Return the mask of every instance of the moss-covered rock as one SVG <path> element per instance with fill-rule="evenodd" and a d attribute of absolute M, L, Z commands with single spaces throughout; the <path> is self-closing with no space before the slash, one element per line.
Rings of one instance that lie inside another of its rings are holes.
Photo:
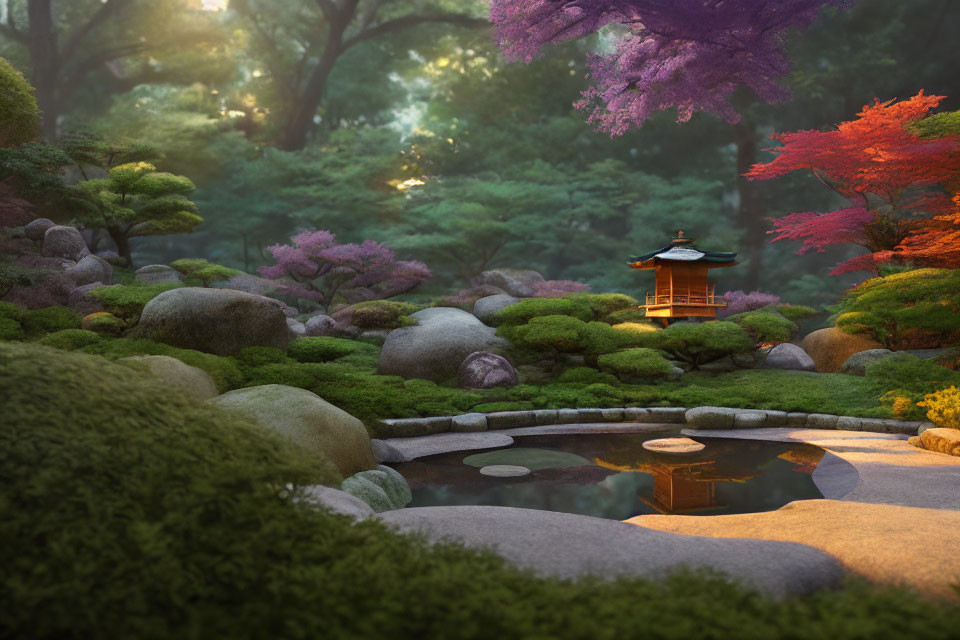
<path fill-rule="evenodd" d="M 126 327 L 126 323 L 120 318 L 108 312 L 96 312 L 83 317 L 81 325 L 84 330 L 100 334 L 118 336 L 123 332 Z"/>
<path fill-rule="evenodd" d="M 382 300 L 357 303 L 352 309 L 351 324 L 362 329 L 393 329 L 416 324 L 416 321 L 408 316 L 417 311 L 418 307 L 410 303 Z"/>
<path fill-rule="evenodd" d="M 784 342 L 792 339 L 798 330 L 798 326 L 793 322 L 776 311 L 770 312 L 759 310 L 730 316 L 725 320 L 734 322 L 743 328 L 759 343 L 771 343 Z"/>
<path fill-rule="evenodd" d="M 834 327 L 819 330 L 812 332 L 803 338 L 800 345 L 810 356 L 814 362 L 816 371 L 824 373 L 835 373 L 840 371 L 844 362 L 853 355 L 862 351 L 884 348 L 880 343 L 864 335 L 851 334 L 838 328 Z"/>
<path fill-rule="evenodd" d="M 11 318 L 4 317 L 0 317 L 0 340 L 19 340 L 23 339 L 24 335 L 23 329 L 19 322 Z"/>
<path fill-rule="evenodd" d="M 289 356 L 300 362 L 326 362 L 352 355 L 364 355 L 375 356 L 379 351 L 376 346 L 364 342 L 340 338 L 326 337 L 307 337 L 297 339 L 291 342 L 287 352 Z"/>
<path fill-rule="evenodd" d="M 144 356 L 134 356 L 118 359 L 116 362 L 148 373 L 156 379 L 161 393 L 166 393 L 170 390 L 174 390 L 195 404 L 199 404 L 218 395 L 218 390 L 212 378 L 202 369 L 188 365 L 173 357 L 161 355 L 146 355 Z"/>
<path fill-rule="evenodd" d="M 408 483 L 400 473 L 393 469 L 384 465 L 379 465 L 376 469 L 360 472 L 345 479 L 341 485 L 341 490 L 361 499 L 377 512 L 403 508 L 412 501 L 412 494 Z"/>
<path fill-rule="evenodd" d="M 106 311 L 132 324 L 136 323 L 145 305 L 154 298 L 164 292 L 183 286 L 179 283 L 164 282 L 152 284 L 120 284 L 99 288 L 89 292 L 89 296 L 101 304 Z"/>
<path fill-rule="evenodd" d="M 76 311 L 67 307 L 59 306 L 23 311 L 21 325 L 28 338 L 36 338 L 65 329 L 81 329 L 82 316 Z"/>
<path fill-rule="evenodd" d="M 547 316 L 567 316 L 585 322 L 594 319 L 594 314 L 587 301 L 564 298 L 527 298 L 501 309 L 490 316 L 489 323 L 493 326 L 500 326 L 505 325 L 512 326 L 526 324 L 535 318 Z"/>
<path fill-rule="evenodd" d="M 83 348 L 99 342 L 103 339 L 98 333 L 82 329 L 65 329 L 45 336 L 38 341 L 39 344 L 63 350 L 71 351 Z"/>

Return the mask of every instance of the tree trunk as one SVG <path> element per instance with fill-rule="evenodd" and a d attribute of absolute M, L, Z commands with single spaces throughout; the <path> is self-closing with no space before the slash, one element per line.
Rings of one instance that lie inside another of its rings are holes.
<path fill-rule="evenodd" d="M 51 143 L 57 138 L 57 121 L 59 114 L 56 91 L 59 68 L 59 60 L 51 4 L 51 0 L 30 0 L 28 5 L 29 35 L 28 43 L 33 71 L 32 81 L 35 88 L 39 108 L 42 114 L 42 132 L 45 139 Z"/>
<path fill-rule="evenodd" d="M 744 291 L 752 291 L 759 288 L 760 276 L 763 266 L 763 255 L 766 242 L 766 231 L 761 217 L 762 213 L 759 201 L 759 195 L 755 184 L 744 176 L 757 161 L 758 145 L 757 133 L 753 124 L 742 120 L 733 127 L 734 138 L 737 149 L 737 185 L 739 196 L 738 225 L 743 231 L 741 242 L 741 256 L 747 260 L 743 284 Z"/>
<path fill-rule="evenodd" d="M 120 231 L 111 229 L 109 232 L 111 238 L 116 246 L 118 255 L 126 261 L 126 267 L 132 269 L 133 267 L 131 249 L 128 237 Z"/>

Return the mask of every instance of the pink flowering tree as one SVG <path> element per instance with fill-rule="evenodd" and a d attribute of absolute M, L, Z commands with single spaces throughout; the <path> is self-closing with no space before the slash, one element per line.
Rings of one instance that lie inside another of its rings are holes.
<path fill-rule="evenodd" d="M 396 255 L 384 245 L 373 241 L 366 241 L 359 245 L 338 243 L 334 234 L 325 230 L 303 232 L 292 237 L 290 245 L 277 244 L 268 248 L 277 264 L 261 267 L 258 271 L 263 277 L 284 281 L 279 293 L 315 301 L 328 310 L 338 294 L 353 300 L 385 299 L 409 291 L 433 275 L 422 262 L 396 260 Z"/>
<path fill-rule="evenodd" d="M 544 46 L 590 35 L 609 24 L 620 24 L 623 32 L 611 54 L 591 56 L 589 63 L 591 85 L 576 106 L 589 114 L 588 120 L 600 130 L 619 136 L 632 126 L 641 126 L 655 111 L 676 107 L 679 121 L 687 121 L 697 111 L 713 112 L 732 124 L 740 118 L 728 100 L 738 86 L 748 87 L 763 101 L 774 102 L 785 100 L 789 93 L 778 82 L 790 68 L 783 47 L 789 30 L 810 25 L 825 5 L 843 6 L 853 3 L 849 0 L 492 0 L 491 15 L 498 41 L 508 59 L 531 61 Z"/>
<path fill-rule="evenodd" d="M 756 290 L 748 293 L 740 290 L 726 292 L 723 296 L 723 301 L 728 305 L 723 311 L 724 315 L 733 315 L 759 309 L 767 306 L 780 304 L 781 300 L 777 295 Z"/>
<path fill-rule="evenodd" d="M 532 286 L 534 290 L 533 297 L 553 298 L 562 296 L 573 293 L 584 293 L 589 292 L 590 288 L 588 285 L 579 282 L 566 280 L 550 280 L 534 283 Z"/>

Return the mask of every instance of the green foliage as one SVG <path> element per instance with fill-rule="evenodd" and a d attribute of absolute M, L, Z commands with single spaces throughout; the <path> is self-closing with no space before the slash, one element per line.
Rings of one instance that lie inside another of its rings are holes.
<path fill-rule="evenodd" d="M 109 335 L 118 336 L 123 332 L 126 327 L 126 323 L 121 319 L 114 315 L 107 312 L 97 312 L 84 317 L 83 322 L 84 328 L 96 333 Z"/>
<path fill-rule="evenodd" d="M 65 329 L 80 329 L 82 317 L 80 313 L 67 307 L 56 306 L 24 311 L 21 323 L 25 332 L 29 338 L 36 338 Z"/>
<path fill-rule="evenodd" d="M 759 310 L 738 314 L 725 319 L 729 321 L 734 322 L 749 332 L 756 342 L 761 343 L 784 342 L 789 340 L 795 335 L 799 328 L 794 322 L 786 318 L 777 312 L 766 312 Z"/>
<path fill-rule="evenodd" d="M 592 320 L 594 315 L 590 307 L 585 301 L 565 298 L 528 298 L 515 303 L 497 311 L 493 316 L 490 322 L 491 326 L 511 326 L 522 325 L 529 322 L 533 319 L 545 316 L 567 316 L 585 322 Z"/>
<path fill-rule="evenodd" d="M 931 116 L 915 122 L 908 127 L 911 131 L 920 137 L 926 139 L 947 137 L 960 135 L 960 111 L 955 111 L 935 114 Z"/>
<path fill-rule="evenodd" d="M 26 144 L 15 148 L 7 148 L 0 146 L 0 180 L 9 180 L 16 185 L 18 194 L 39 205 L 52 205 L 59 202 L 66 194 L 63 178 L 62 168 L 70 163 L 70 159 L 61 149 L 43 144 Z"/>
<path fill-rule="evenodd" d="M 378 354 L 379 350 L 376 346 L 366 343 L 347 339 L 328 337 L 306 337 L 297 339 L 291 342 L 287 352 L 290 357 L 300 362 L 311 362 L 315 363 L 332 361 L 345 356 L 357 354 L 366 355 Z"/>
<path fill-rule="evenodd" d="M 14 147 L 27 143 L 36 138 L 39 131 L 39 121 L 40 115 L 33 89 L 21 73 L 6 60 L 0 57 L 0 147 Z"/>
<path fill-rule="evenodd" d="M 9 317 L 0 317 L 0 340 L 21 340 L 24 335 L 23 330 L 19 322 Z"/>
<path fill-rule="evenodd" d="M 395 301 L 378 300 L 358 303 L 353 307 L 351 324 L 362 329 L 393 329 L 416 324 L 416 320 L 408 316 L 413 313 L 419 309 L 413 304 Z"/>
<path fill-rule="evenodd" d="M 244 348 L 234 357 L 243 365 L 249 367 L 257 367 L 269 364 L 288 364 L 294 362 L 282 350 L 274 347 L 253 346 Z"/>
<path fill-rule="evenodd" d="M 0 301 L 0 318 L 6 318 L 14 320 L 19 323 L 22 320 L 25 310 L 17 305 L 7 302 Z"/>
<path fill-rule="evenodd" d="M 179 283 L 171 282 L 164 283 L 124 285 L 120 284 L 100 288 L 92 291 L 90 295 L 104 306 L 106 310 L 116 316 L 125 320 L 131 325 L 137 322 L 144 306 L 155 297 L 166 291 L 183 286 Z"/>
<path fill-rule="evenodd" d="M 245 372 L 245 386 L 250 387 L 271 384 L 277 384 L 307 389 L 313 387 L 317 381 L 311 370 L 310 365 L 297 363 L 274 363 L 249 368 Z"/>
<path fill-rule="evenodd" d="M 539 351 L 552 351 L 561 353 L 582 351 L 585 347 L 585 343 L 587 335 L 587 323 L 579 319 L 565 315 L 545 315 L 532 318 L 527 324 L 517 325 L 508 324 L 500 327 L 496 335 L 506 338 L 519 347 Z"/>
<path fill-rule="evenodd" d="M 960 269 L 917 269 L 902 273 L 868 280 L 847 292 L 838 305 L 838 326 L 848 331 L 866 333 L 886 346 L 896 349 L 913 332 L 929 333 L 933 339 L 948 343 L 960 335 Z"/>
<path fill-rule="evenodd" d="M 919 358 L 911 354 L 899 353 L 874 362 L 866 368 L 866 378 L 878 381 L 885 389 L 898 389 L 907 391 L 919 401 L 922 395 L 953 385 L 960 385 L 960 372 L 952 370 L 929 360 Z"/>
<path fill-rule="evenodd" d="M 682 322 L 673 324 L 661 331 L 633 335 L 636 345 L 665 351 L 675 358 L 689 363 L 694 366 L 716 360 L 728 355 L 747 352 L 753 349 L 754 342 L 748 333 L 736 323 L 727 321 L 711 321 L 702 323 L 694 323 Z"/>
<path fill-rule="evenodd" d="M 632 309 L 625 309 L 611 313 L 600 319 L 609 324 L 613 325 L 625 323 L 636 323 L 651 324 L 650 318 L 647 317 L 644 310 L 634 308 Z"/>
<path fill-rule="evenodd" d="M 173 357 L 187 364 L 201 369 L 211 376 L 221 393 L 242 386 L 244 382 L 244 376 L 240 365 L 235 358 L 218 356 L 188 349 L 182 349 L 144 339 L 112 338 L 79 349 L 85 353 L 101 355 L 111 360 L 130 356 L 149 355 L 163 355 Z"/>
<path fill-rule="evenodd" d="M 802 305 L 780 305 L 776 306 L 777 311 L 786 318 L 794 322 L 798 322 L 810 317 L 817 315 L 819 312 L 815 309 L 811 307 Z"/>
<path fill-rule="evenodd" d="M 602 355 L 598 359 L 599 366 L 604 370 L 609 370 L 629 378 L 656 378 L 665 377 L 673 367 L 663 356 L 661 352 L 646 348 L 635 348 Z"/>
<path fill-rule="evenodd" d="M 568 294 L 565 298 L 580 302 L 587 304 L 593 313 L 593 319 L 604 319 L 611 314 L 627 311 L 637 311 L 638 300 L 624 294 L 612 293 L 606 294 Z"/>
<path fill-rule="evenodd" d="M 573 367 L 565 369 L 557 378 L 557 382 L 562 383 L 571 383 L 590 384 L 597 383 L 614 384 L 618 381 L 616 377 L 608 373 L 601 372 L 591 367 Z"/>
<path fill-rule="evenodd" d="M 170 263 L 170 266 L 186 277 L 199 280 L 204 287 L 209 287 L 212 282 L 225 280 L 235 275 L 242 273 L 240 270 L 234 269 L 220 265 L 211 263 L 203 259 L 181 259 Z"/>
<path fill-rule="evenodd" d="M 100 342 L 103 338 L 93 331 L 78 329 L 65 329 L 47 335 L 40 339 L 38 343 L 45 346 L 68 351 L 73 351 Z"/>

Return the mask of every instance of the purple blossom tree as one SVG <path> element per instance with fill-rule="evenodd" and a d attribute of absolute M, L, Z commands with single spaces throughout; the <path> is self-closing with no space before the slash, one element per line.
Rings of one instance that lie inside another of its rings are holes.
<path fill-rule="evenodd" d="M 842 6 L 852 4 L 852 0 L 492 0 L 491 15 L 498 41 L 508 60 L 531 61 L 545 45 L 583 37 L 613 23 L 621 24 L 625 32 L 610 55 L 592 55 L 588 62 L 593 85 L 584 91 L 576 106 L 589 113 L 588 121 L 612 135 L 621 135 L 632 126 L 640 126 L 656 111 L 677 107 L 679 122 L 687 121 L 697 111 L 713 112 L 732 124 L 740 119 L 728 100 L 737 86 L 749 87 L 762 101 L 775 102 L 788 98 L 788 91 L 777 82 L 787 71 L 789 65 L 783 47 L 788 30 L 808 26 L 825 5 Z"/>
<path fill-rule="evenodd" d="M 590 287 L 586 284 L 574 281 L 564 280 L 551 280 L 534 283 L 532 287 L 534 291 L 533 297 L 553 298 L 562 296 L 572 293 L 584 293 L 589 291 Z"/>
<path fill-rule="evenodd" d="M 762 308 L 771 305 L 775 305 L 781 302 L 780 298 L 775 294 L 763 292 L 758 290 L 747 293 L 741 290 L 729 291 L 723 295 L 723 300 L 727 303 L 727 307 L 723 311 L 724 315 L 733 315 Z"/>
<path fill-rule="evenodd" d="M 263 277 L 285 281 L 279 292 L 282 294 L 315 301 L 328 310 L 338 293 L 351 300 L 365 300 L 384 299 L 409 291 L 433 275 L 422 262 L 398 261 L 395 254 L 384 245 L 373 241 L 366 241 L 359 245 L 337 243 L 335 235 L 325 230 L 303 232 L 292 237 L 290 245 L 277 244 L 268 248 L 277 264 L 261 267 L 258 271 Z"/>

